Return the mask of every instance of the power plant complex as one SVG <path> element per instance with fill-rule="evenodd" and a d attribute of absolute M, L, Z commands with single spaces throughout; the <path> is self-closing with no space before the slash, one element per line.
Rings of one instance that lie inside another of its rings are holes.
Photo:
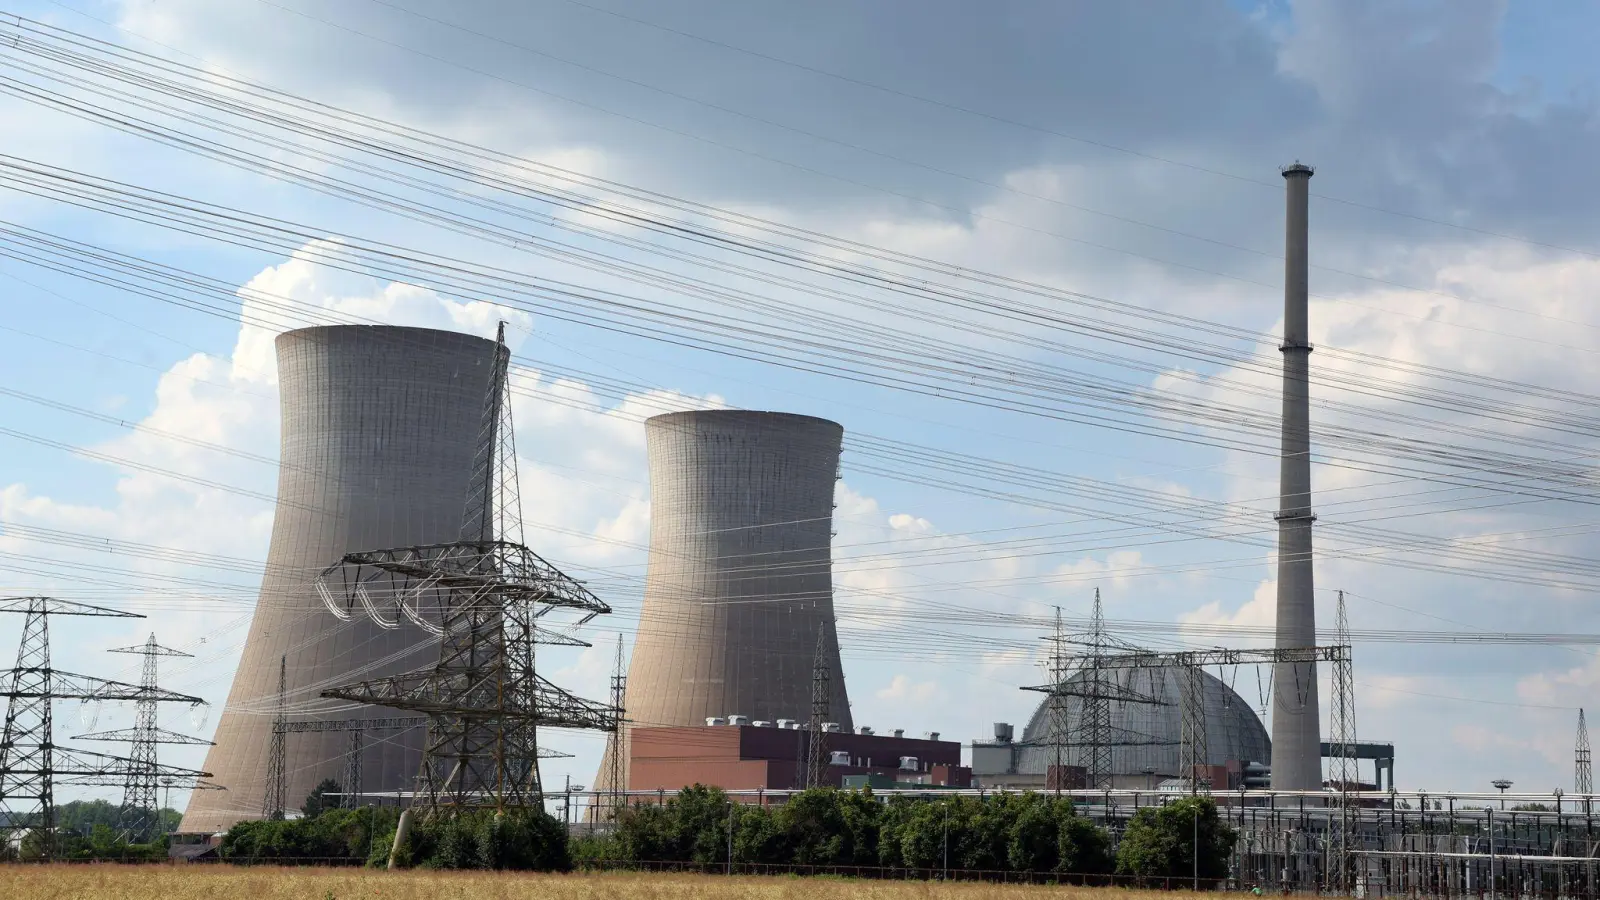
<path fill-rule="evenodd" d="M 1432 22 L 1220 5 L 1161 46 L 1196 74 L 1193 97 L 1247 98 L 1256 120 L 1204 111 L 1172 136 L 1142 106 L 1116 143 L 1052 130 L 1040 97 L 1093 98 L 1039 48 L 1138 38 L 1128 16 L 1056 18 L 977 10 L 951 44 L 1023 48 L 1025 84 L 992 110 L 958 64 L 878 83 L 860 43 L 904 18 L 872 17 L 822 61 L 723 42 L 763 21 L 633 16 L 581 3 L 560 15 L 487 9 L 487 31 L 400 8 L 287 19 L 293 45 L 371 39 L 446 67 L 474 51 L 542 78 L 528 85 L 468 67 L 431 91 L 517 108 L 483 78 L 528 91 L 539 129 L 485 129 L 482 115 L 384 117 L 384 107 L 424 113 L 378 64 L 347 106 L 125 44 L 104 28 L 4 16 L 5 95 L 104 151 L 73 161 L 0 154 L 0 190 L 16 195 L 17 220 L 0 223 L 0 257 L 42 275 L 7 294 L 31 329 L 5 327 L 0 371 L 57 385 L 0 384 L 8 477 L 0 486 L 0 568 L 24 596 L 0 596 L 0 624 L 19 623 L 15 665 L 0 673 L 0 862 L 219 861 L 458 869 L 813 874 L 1336 895 L 1600 900 L 1600 818 L 1583 697 L 1600 637 L 1577 626 L 1600 585 L 1593 524 L 1600 418 L 1564 326 L 1585 328 L 1583 236 L 1541 185 L 1572 168 L 1524 166 L 1594 104 L 1500 85 L 1503 67 L 1458 66 L 1420 96 L 1451 98 L 1446 125 L 1342 139 L 1373 100 L 1338 66 L 1296 66 L 1312 33 L 1396 32 L 1373 50 L 1395 91 L 1445 46 Z M 1354 153 L 1312 242 L 1313 168 L 1296 160 L 1265 180 L 1231 169 L 1244 142 L 1306 139 Z M 606 50 L 630 71 L 737 80 L 732 107 L 607 70 Z M 280 453 L 266 451 L 261 410 L 263 328 L 274 334 Z M 1483 14 L 1471 45 L 1539 46 L 1527 18 Z M 808 128 L 745 113 L 777 84 L 830 102 L 795 106 Z M 984 171 L 967 174 L 874 147 L 886 134 L 913 151 L 982 151 Z M 499 37 L 520 28 L 593 37 L 569 61 Z M 543 90 L 554 62 L 560 84 L 622 79 L 617 110 Z M 232 355 L 171 350 L 217 334 L 238 327 Z M 522 361 L 506 337 L 521 322 L 549 355 Z M 198 61 L 237 35 L 191 28 Z M 1311 318 L 1311 256 L 1333 282 Z M 803 51 L 825 14 L 785 25 Z M 854 138 L 862 109 L 900 124 Z M 109 364 L 148 373 L 103 391 Z M 1403 791 L 1390 726 L 1409 740 Z M 187 635 L 126 626 L 148 613 Z M 353 26 L 377 14 L 387 41 Z"/>
<path fill-rule="evenodd" d="M 698 409 L 655 416 L 645 423 L 651 509 L 648 567 L 637 635 L 614 702 L 621 715 L 595 778 L 597 791 L 661 790 L 679 776 L 735 789 L 787 790 L 864 778 L 948 787 L 1154 789 L 1159 783 L 1196 791 L 1244 782 L 1294 791 L 1324 788 L 1315 669 L 1318 657 L 1312 589 L 1306 251 L 1308 167 L 1296 164 L 1283 172 L 1288 183 L 1277 648 L 1249 660 L 1275 669 L 1271 741 L 1258 713 L 1199 660 L 1105 647 L 1054 669 L 1045 696 L 1018 736 L 1002 722 L 991 739 L 972 741 L 970 766 L 936 734 L 880 734 L 854 723 L 836 628 L 831 553 L 835 485 L 840 475 L 843 428 L 825 419 L 777 412 Z M 405 797 L 416 781 L 432 726 L 394 721 L 393 709 L 338 699 L 364 696 L 357 687 L 439 666 L 439 626 L 429 626 L 418 597 L 440 588 L 439 550 L 418 550 L 413 565 L 398 548 L 441 547 L 459 538 L 470 496 L 485 497 L 503 486 L 483 457 L 505 389 L 503 347 L 480 337 L 415 328 L 334 325 L 291 331 L 277 338 L 282 417 L 280 486 L 271 546 L 256 613 L 205 768 L 227 792 L 195 793 L 181 825 L 185 832 L 216 832 L 243 818 L 263 816 L 327 778 L 344 779 L 351 797 Z M 385 575 L 383 595 L 370 573 L 347 584 L 343 600 L 331 596 L 327 580 L 342 564 Z M 346 736 L 364 728 L 394 731 L 365 751 Z M 541 642 L 531 619 L 521 640 Z"/>
<path fill-rule="evenodd" d="M 582 628 L 612 607 L 524 544 L 506 340 L 405 326 L 339 325 L 290 330 L 276 338 L 282 432 L 277 505 L 259 599 L 203 771 L 160 770 L 226 790 L 194 790 L 179 828 L 199 850 L 239 820 L 286 817 L 291 801 L 333 779 L 341 805 L 388 804 L 439 811 L 544 806 L 539 759 L 557 755 L 540 737 L 547 728 L 604 731 L 607 745 L 589 794 L 591 827 L 692 784 L 718 786 L 743 803 L 784 803 L 793 792 L 826 786 L 923 795 L 941 791 L 1051 791 L 1098 804 L 1108 827 L 1169 794 L 1213 795 L 1249 841 L 1234 863 L 1260 881 L 1303 886 L 1336 871 L 1325 861 L 1362 841 L 1359 810 L 1384 802 L 1396 813 L 1393 744 L 1355 740 L 1350 642 L 1341 593 L 1334 641 L 1320 644 L 1316 620 L 1311 469 L 1308 214 L 1310 166 L 1283 169 L 1287 189 L 1275 638 L 1271 647 L 1154 650 L 1109 635 L 1097 591 L 1088 632 L 1067 634 L 1058 608 L 1044 683 L 1015 686 L 1043 695 L 1022 726 L 996 721 L 991 735 L 954 741 L 937 731 L 863 725 L 852 711 L 836 618 L 832 544 L 845 429 L 828 419 L 780 412 L 709 408 L 656 415 L 643 423 L 651 500 L 648 557 L 636 635 L 624 667 L 621 646 L 609 701 L 586 700 L 556 687 L 538 668 L 538 645 L 585 646 Z M 129 780 L 129 797 L 154 792 L 157 733 L 155 703 L 199 701 L 155 686 L 155 655 L 181 655 L 149 639 L 144 683 L 14 691 L 0 756 L 0 812 L 9 794 L 37 799 L 48 827 L 52 792 L 25 760 L 50 757 L 50 697 L 133 699 L 142 705 L 137 745 L 146 778 Z M 25 597 L 0 609 L 30 615 L 17 672 L 48 672 L 47 615 L 128 615 L 114 610 Z M 1468 888 L 1483 878 L 1474 845 L 1460 841 L 1454 812 L 1431 852 L 1400 840 L 1372 852 L 1410 861 L 1416 851 L 1474 860 L 1449 864 L 1441 879 Z M 1221 673 L 1246 666 L 1270 673 L 1257 704 L 1248 702 Z M 1524 848 L 1533 860 L 1561 843 L 1535 827 Z M 1330 733 L 1323 734 L 1319 674 L 1329 674 Z M 104 779 L 116 766 L 83 760 L 77 772 Z M 26 748 L 13 737 L 12 720 L 34 722 Z M 1581 785 L 1587 785 L 1587 734 L 1580 723 Z M 1363 871 L 1391 876 L 1390 864 L 1365 862 Z M 1419 796 L 1421 819 L 1441 808 Z M 1373 763 L 1373 782 L 1362 781 L 1361 762 Z M 124 740 L 121 730 L 85 737 Z"/>

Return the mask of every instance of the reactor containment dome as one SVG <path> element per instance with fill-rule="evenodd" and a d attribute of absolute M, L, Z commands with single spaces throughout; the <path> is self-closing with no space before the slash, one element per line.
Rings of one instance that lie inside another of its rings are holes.
<path fill-rule="evenodd" d="M 1115 783 L 1133 786 L 1149 777 L 1171 778 L 1180 776 L 1182 723 L 1181 718 L 1183 673 L 1176 669 L 1151 668 L 1116 672 L 1109 676 L 1132 693 L 1157 700 L 1163 705 L 1110 701 L 1112 778 Z M 1202 694 L 1206 713 L 1207 765 L 1224 765 L 1230 761 L 1268 763 L 1271 757 L 1271 739 L 1257 714 L 1234 689 L 1212 674 L 1202 673 Z M 1043 774 L 1054 761 L 1054 737 L 1049 697 L 1031 715 L 1024 729 L 1016 767 L 1018 772 Z M 1063 697 L 1069 731 L 1063 752 L 1063 765 L 1082 766 L 1087 764 L 1077 735 L 1085 701 L 1078 696 Z M 1080 671 L 1067 679 L 1067 684 L 1083 684 L 1092 674 Z"/>

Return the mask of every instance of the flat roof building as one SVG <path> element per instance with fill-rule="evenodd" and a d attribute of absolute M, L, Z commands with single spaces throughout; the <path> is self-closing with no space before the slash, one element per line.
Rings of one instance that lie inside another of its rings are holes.
<path fill-rule="evenodd" d="M 634 727 L 630 734 L 629 791 L 674 791 L 697 784 L 732 790 L 786 790 L 803 788 L 810 734 L 808 729 L 747 725 L 709 725 L 686 727 Z M 882 776 L 897 782 L 968 788 L 971 783 L 971 770 L 961 765 L 961 743 L 939 739 L 937 734 L 915 738 L 838 731 L 827 734 L 825 784 L 842 788 L 846 776 Z"/>

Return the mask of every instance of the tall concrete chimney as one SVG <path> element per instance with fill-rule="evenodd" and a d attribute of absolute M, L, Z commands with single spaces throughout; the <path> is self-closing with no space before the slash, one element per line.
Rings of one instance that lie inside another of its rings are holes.
<path fill-rule="evenodd" d="M 1308 297 L 1308 195 L 1313 168 L 1297 162 L 1282 172 L 1287 184 L 1284 338 L 1280 493 L 1276 619 L 1276 645 L 1280 648 L 1310 647 L 1316 644 L 1313 568 L 1313 550 L 1310 463 Z M 1275 665 L 1272 728 L 1272 788 L 1282 790 L 1317 790 L 1321 788 L 1320 720 L 1315 663 L 1282 663 Z"/>

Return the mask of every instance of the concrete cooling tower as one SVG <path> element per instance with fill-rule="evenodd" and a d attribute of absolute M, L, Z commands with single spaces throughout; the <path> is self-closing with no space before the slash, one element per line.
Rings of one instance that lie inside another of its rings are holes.
<path fill-rule="evenodd" d="M 702 725 L 708 717 L 747 716 L 752 720 L 809 719 L 813 668 L 820 634 L 830 679 L 829 719 L 849 729 L 852 723 L 834 624 L 831 571 L 832 512 L 843 430 L 837 423 L 805 416 L 766 412 L 714 410 L 653 416 L 646 424 L 651 500 L 650 548 L 643 608 L 628 672 L 625 702 L 627 720 L 636 725 Z M 596 782 L 608 782 L 604 763 Z"/>
<path fill-rule="evenodd" d="M 317 573 L 350 552 L 456 540 L 460 533 L 496 348 L 492 341 L 453 332 L 401 327 L 331 326 L 286 332 L 276 340 L 281 396 L 281 454 L 278 502 L 262 588 L 239 666 L 205 766 L 228 791 L 195 791 L 180 828 L 186 832 L 212 832 L 262 814 L 281 658 L 286 656 L 288 719 L 391 717 L 394 711 L 375 707 L 331 710 L 318 691 L 358 679 L 393 675 L 435 663 L 438 641 L 409 628 L 385 630 L 360 615 L 342 623 L 329 612 L 313 586 Z M 285 765 L 288 806 L 293 809 L 323 778 L 341 779 L 349 735 L 342 733 L 296 733 L 287 736 Z M 415 729 L 369 737 L 362 760 L 364 792 L 409 789 L 419 767 L 423 732 Z"/>

